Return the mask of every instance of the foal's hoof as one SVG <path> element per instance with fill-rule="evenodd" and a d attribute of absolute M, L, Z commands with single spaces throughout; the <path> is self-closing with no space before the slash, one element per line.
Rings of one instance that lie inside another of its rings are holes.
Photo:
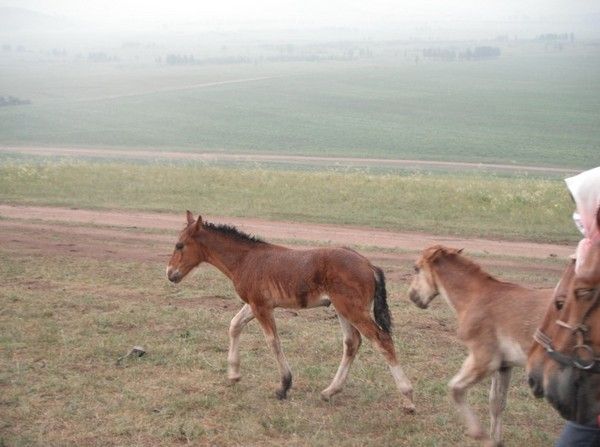
<path fill-rule="evenodd" d="M 488 442 L 492 442 L 484 431 L 480 428 L 475 428 L 467 431 L 467 435 L 472 438 L 478 440 L 483 440 L 485 446 L 491 445 L 495 445 L 493 444 L 488 444 Z"/>
<path fill-rule="evenodd" d="M 406 414 L 416 414 L 416 408 L 414 404 L 410 404 L 408 405 L 404 405 L 403 408 L 403 412 Z"/>
<path fill-rule="evenodd" d="M 484 447 L 503 447 L 503 442 L 497 442 L 493 440 L 489 439 L 484 442 Z"/>
<path fill-rule="evenodd" d="M 240 381 L 241 379 L 241 375 L 239 374 L 233 374 L 228 376 L 228 381 L 229 379 L 230 384 L 234 384 Z"/>
<path fill-rule="evenodd" d="M 332 390 L 326 389 L 321 392 L 321 399 L 327 402 L 329 402 L 333 396 L 341 392 L 341 390 Z"/>
<path fill-rule="evenodd" d="M 278 400 L 285 400 L 287 397 L 287 390 L 278 389 L 275 393 Z"/>

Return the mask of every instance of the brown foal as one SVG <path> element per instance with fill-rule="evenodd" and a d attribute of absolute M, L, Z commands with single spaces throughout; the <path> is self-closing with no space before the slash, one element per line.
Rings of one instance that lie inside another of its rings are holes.
<path fill-rule="evenodd" d="M 456 312 L 458 323 L 457 337 L 468 347 L 469 354 L 460 371 L 449 382 L 452 398 L 465 419 L 469 436 L 485 441 L 486 445 L 498 446 L 502 444 L 501 425 L 501 415 L 506 405 L 506 398 L 512 366 L 524 366 L 527 353 L 533 341 L 533 333 L 539 324 L 552 297 L 552 289 L 541 290 L 525 288 L 518 285 L 500 281 L 483 271 L 480 266 L 459 253 L 463 250 L 457 250 L 437 245 L 424 250 L 415 265 L 416 274 L 410 286 L 409 297 L 419 307 L 426 308 L 437 295 L 441 295 Z M 484 432 L 477 417 L 467 402 L 466 390 L 489 375 L 493 375 L 489 398 L 491 422 L 490 437 Z"/>
<path fill-rule="evenodd" d="M 364 257 L 349 248 L 321 248 L 309 250 L 296 250 L 268 243 L 245 234 L 230 226 L 204 223 L 199 216 L 197 220 L 187 211 L 187 225 L 180 235 L 167 268 L 167 278 L 176 284 L 202 262 L 208 262 L 217 268 L 233 282 L 236 291 L 245 304 L 231 322 L 229 330 L 230 342 L 228 358 L 228 378 L 233 381 L 240 380 L 239 338 L 244 326 L 254 318 L 260 323 L 267 341 L 277 359 L 282 384 L 276 393 L 278 399 L 285 399 L 292 383 L 292 373 L 282 350 L 273 315 L 273 308 L 308 308 L 332 304 L 336 310 L 343 334 L 343 357 L 332 382 L 320 395 L 327 400 L 341 391 L 353 360 L 361 343 L 361 334 L 368 338 L 385 357 L 398 388 L 407 401 L 405 407 L 410 412 L 414 411 L 411 384 L 399 365 L 391 334 L 391 318 L 386 299 L 385 279 L 382 270 L 374 266 Z"/>

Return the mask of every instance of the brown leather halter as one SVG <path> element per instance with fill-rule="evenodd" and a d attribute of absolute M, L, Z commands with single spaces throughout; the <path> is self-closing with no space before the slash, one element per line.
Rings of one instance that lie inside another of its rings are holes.
<path fill-rule="evenodd" d="M 550 357 L 562 365 L 572 367 L 592 373 L 600 374 L 600 357 L 595 354 L 590 344 L 589 340 L 586 340 L 586 334 L 590 332 L 590 327 L 584 324 L 585 320 L 600 301 L 600 287 L 596 287 L 593 298 L 594 302 L 579 324 L 573 326 L 561 320 L 557 319 L 556 324 L 563 328 L 570 330 L 573 336 L 577 337 L 577 343 L 573 348 L 571 355 L 564 354 L 556 350 L 553 345 L 551 338 L 538 328 L 534 334 L 534 340 L 542 346 Z M 586 352 L 583 358 L 577 354 L 581 352 Z"/>

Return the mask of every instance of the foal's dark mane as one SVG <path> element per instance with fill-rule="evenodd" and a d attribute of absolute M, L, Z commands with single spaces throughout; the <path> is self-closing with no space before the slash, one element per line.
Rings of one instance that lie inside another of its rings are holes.
<path fill-rule="evenodd" d="M 205 229 L 217 232 L 230 237 L 237 240 L 241 241 L 248 242 L 255 244 L 266 244 L 265 241 L 255 236 L 250 235 L 239 230 L 235 226 L 223 224 L 215 224 L 207 222 L 202 224 Z"/>

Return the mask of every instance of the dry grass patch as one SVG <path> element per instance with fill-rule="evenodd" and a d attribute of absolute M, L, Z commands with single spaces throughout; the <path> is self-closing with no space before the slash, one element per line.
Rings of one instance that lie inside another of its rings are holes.
<path fill-rule="evenodd" d="M 4 281 L 0 294 L 0 392 L 0 441 L 9 446 L 42 445 L 135 446 L 179 445 L 315 445 L 372 446 L 391 445 L 432 446 L 478 445 L 465 439 L 459 419 L 447 396 L 446 383 L 458 368 L 465 352 L 454 340 L 454 317 L 442 301 L 426 313 L 405 301 L 406 283 L 389 282 L 390 305 L 395 319 L 395 339 L 400 358 L 416 389 L 417 416 L 403 415 L 399 397 L 384 361 L 365 341 L 350 374 L 346 389 L 330 403 L 320 401 L 319 392 L 332 379 L 341 355 L 341 334 L 332 309 L 316 309 L 294 313 L 279 311 L 276 316 L 285 351 L 295 374 L 289 401 L 279 402 L 274 396 L 279 374 L 258 325 L 250 323 L 241 340 L 242 382 L 231 386 L 226 379 L 227 327 L 239 304 L 227 280 L 212 269 L 204 268 L 178 287 L 165 282 L 163 264 L 110 262 L 60 257 L 31 257 L 2 250 L 0 254 L 0 276 Z M 520 372 L 510 390 L 505 429 L 507 445 L 546 446 L 556 436 L 560 420 L 547 405 L 532 398 Z M 487 388 L 478 386 L 470 398 L 484 416 L 487 411 Z M 114 362 L 134 345 L 144 345 L 148 355 L 124 360 L 120 367 Z M 408 270 L 410 265 L 385 265 L 387 273 Z"/>

